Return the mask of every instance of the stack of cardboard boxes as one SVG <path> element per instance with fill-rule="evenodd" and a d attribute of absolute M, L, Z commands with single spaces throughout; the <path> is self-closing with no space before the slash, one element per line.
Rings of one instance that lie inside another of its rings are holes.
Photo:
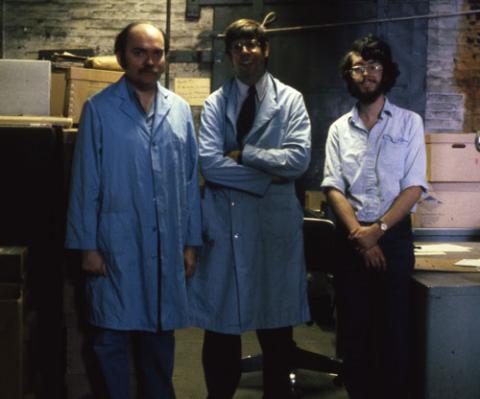
<path fill-rule="evenodd" d="M 50 116 L 72 118 L 74 124 L 78 123 L 84 102 L 91 96 L 110 84 L 120 79 L 124 72 L 94 69 L 72 66 L 60 66 L 49 61 L 37 60 L 14 60 L 2 59 L 0 63 L 0 107 L 0 115 L 19 117 L 27 117 L 32 116 L 48 118 Z"/>
<path fill-rule="evenodd" d="M 22 60 L 0 60 L 0 129 L 8 130 L 9 134 L 16 133 L 18 127 L 26 127 L 33 134 L 46 126 L 60 126 L 63 139 L 64 180 L 55 182 L 54 190 L 59 183 L 64 186 L 62 192 L 66 197 L 68 188 L 71 157 L 77 129 L 64 129 L 78 123 L 83 105 L 89 97 L 120 78 L 123 72 L 90 69 L 73 66 L 60 67 L 48 61 Z M 32 367 L 23 363 L 24 357 L 25 323 L 23 273 L 24 255 L 18 247 L 6 249 L 0 246 L 0 398 L 24 399 L 26 393 L 23 389 L 25 382 L 24 374 L 31 372 Z M 71 398 L 84 397 L 89 393 L 89 389 L 81 348 L 85 335 L 81 325 L 77 322 L 83 315 L 71 297 L 80 284 L 80 278 L 69 273 L 64 282 L 64 298 L 58 298 L 60 308 L 63 299 L 64 329 L 61 335 L 65 335 L 66 340 L 65 373 L 66 388 Z M 66 269 L 79 269 L 79 264 L 69 264 L 71 259 L 60 254 L 51 254 L 52 258 L 59 259 Z M 51 281 L 57 281 L 52 273 L 60 271 L 53 265 L 48 265 L 48 271 Z M 26 141 L 25 146 L 38 154 L 43 148 L 33 148 L 31 141 Z M 31 266 L 37 270 L 47 265 L 32 262 Z M 13 166 L 8 170 L 4 169 L 4 173 L 16 173 Z M 40 364 L 49 364 L 54 362 L 35 359 Z M 7 230 L 4 235 L 8 238 L 8 242 L 14 242 Z M 50 327 L 58 331 L 59 326 L 56 323 Z M 21 158 L 19 162 L 27 162 L 20 154 L 16 158 Z M 51 314 L 44 314 L 45 320 L 50 320 Z M 63 207 L 57 207 L 54 211 L 63 212 Z M 36 293 L 43 298 L 44 293 L 40 290 Z M 53 295 L 44 295 L 50 300 Z M 57 217 L 62 220 L 64 214 Z M 57 356 L 55 351 L 51 357 Z"/>
<path fill-rule="evenodd" d="M 415 228 L 480 229 L 480 213 L 478 209 L 480 205 L 480 153 L 475 146 L 476 134 L 472 133 L 450 133 L 426 134 L 427 163 L 427 175 L 429 186 L 429 192 L 420 201 L 417 206 L 417 210 L 413 217 L 413 224 Z"/>
<path fill-rule="evenodd" d="M 56 67 L 52 72 L 51 101 L 51 116 L 63 116 L 72 118 L 75 125 L 79 122 L 81 112 L 84 102 L 90 97 L 112 83 L 118 81 L 124 72 L 92 69 L 77 67 L 60 68 Z"/>

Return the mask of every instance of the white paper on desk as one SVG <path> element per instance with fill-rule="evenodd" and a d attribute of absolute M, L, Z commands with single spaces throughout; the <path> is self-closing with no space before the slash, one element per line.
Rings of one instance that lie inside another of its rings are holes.
<path fill-rule="evenodd" d="M 436 251 L 424 250 L 423 247 L 419 249 L 415 249 L 414 254 L 415 252 L 415 256 L 431 256 L 442 255 L 446 255 L 446 252 L 442 251 Z"/>
<path fill-rule="evenodd" d="M 463 259 L 455 263 L 455 265 L 460 266 L 475 267 L 479 268 L 480 266 L 480 259 Z"/>
<path fill-rule="evenodd" d="M 471 247 L 461 246 L 462 245 L 448 244 L 423 244 L 419 247 L 421 248 L 416 248 L 416 251 L 419 251 L 419 254 L 423 254 L 423 251 L 432 252 L 469 252 L 471 251 Z"/>

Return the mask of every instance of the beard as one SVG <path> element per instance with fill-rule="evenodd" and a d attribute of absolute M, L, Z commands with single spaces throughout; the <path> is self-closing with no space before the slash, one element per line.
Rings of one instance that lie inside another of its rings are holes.
<path fill-rule="evenodd" d="M 359 103 L 367 104 L 371 104 L 377 100 L 384 92 L 383 81 L 378 85 L 375 90 L 368 92 L 363 92 L 359 89 L 358 85 L 352 81 L 348 81 L 348 89 L 351 95 L 356 98 L 361 102 Z"/>

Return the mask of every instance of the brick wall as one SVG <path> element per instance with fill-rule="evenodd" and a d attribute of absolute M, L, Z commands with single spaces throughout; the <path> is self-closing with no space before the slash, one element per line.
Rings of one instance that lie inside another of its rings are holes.
<path fill-rule="evenodd" d="M 448 131 L 453 132 L 471 132 L 480 130 L 480 110 L 476 105 L 480 99 L 480 14 L 475 15 L 433 19 L 429 20 L 428 39 L 427 78 L 427 99 L 425 121 L 426 130 L 432 132 Z M 430 12 L 436 14 L 457 12 L 480 8 L 480 0 L 430 0 Z"/>
<path fill-rule="evenodd" d="M 455 68 L 453 77 L 454 83 L 463 94 L 465 98 L 464 106 L 465 112 L 463 130 L 467 132 L 472 132 L 480 130 L 480 28 L 480 14 L 475 14 L 462 19 L 459 30 L 457 52 L 455 60 Z M 467 0 L 462 8 L 467 10 L 480 8 L 480 0 Z"/>
<path fill-rule="evenodd" d="M 111 54 L 115 35 L 128 23 L 135 20 L 147 20 L 165 29 L 166 19 L 166 0 L 151 0 L 143 1 L 133 0 L 121 1 L 106 0 L 102 1 L 92 0 L 5 0 L 5 58 L 36 59 L 38 49 L 76 48 L 94 48 L 98 54 Z M 200 21 L 189 22 L 185 20 L 185 0 L 173 0 L 172 5 L 171 23 L 172 49 L 198 48 L 205 44 L 200 40 L 200 33 L 211 26 L 211 10 L 202 10 L 202 16 Z"/>
<path fill-rule="evenodd" d="M 463 107 L 464 97 L 455 85 L 452 78 L 455 70 L 454 56 L 457 46 L 457 37 L 462 17 L 453 17 L 449 18 L 429 19 L 428 31 L 427 74 L 427 100 L 425 118 L 426 131 L 461 131 L 463 127 L 464 111 Z M 430 11 L 433 14 L 448 13 L 461 11 L 461 1 L 431 0 Z"/>
<path fill-rule="evenodd" d="M 97 55 L 113 54 L 113 45 L 116 34 L 127 24 L 136 20 L 146 20 L 166 30 L 166 0 L 149 0 L 145 1 L 131 0 L 124 1 L 106 0 L 6 0 L 0 0 L 5 9 L 4 24 L 4 46 L 3 50 L 4 58 L 21 59 L 37 59 L 39 50 L 74 48 L 93 48 Z M 211 43 L 207 34 L 213 27 L 213 9 L 203 8 L 199 21 L 187 21 L 185 18 L 186 0 L 171 0 L 171 50 L 198 50 L 211 48 Z M 175 77 L 210 77 L 210 65 L 192 63 L 184 64 L 171 63 L 169 87 L 173 89 Z M 193 107 L 194 118 L 198 122 L 199 117 L 199 107 Z"/>
<path fill-rule="evenodd" d="M 121 2 L 110 0 L 99 1 L 91 0 L 2 0 L 5 9 L 4 44 L 4 58 L 35 59 L 39 49 L 87 47 L 95 49 L 97 54 L 111 54 L 114 37 L 121 28 L 133 20 L 146 19 L 162 27 L 166 25 L 166 0 L 129 0 Z M 480 99 L 480 15 L 429 19 L 427 73 L 426 81 L 427 97 L 425 123 L 427 131 L 480 131 L 480 111 L 476 105 Z M 171 25 L 172 49 L 200 49 L 209 48 L 211 44 L 205 34 L 212 28 L 213 10 L 203 8 L 200 21 L 185 21 L 185 0 L 174 0 L 172 4 Z M 462 11 L 480 7 L 480 0 L 430 0 L 430 13 L 446 13 Z M 172 80 L 177 76 L 209 76 L 210 72 L 208 65 L 186 64 L 171 64 L 170 76 Z"/>

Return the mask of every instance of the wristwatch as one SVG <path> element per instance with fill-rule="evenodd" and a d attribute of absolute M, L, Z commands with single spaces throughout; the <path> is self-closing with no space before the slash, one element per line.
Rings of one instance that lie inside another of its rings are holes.
<path fill-rule="evenodd" d="M 381 219 L 380 218 L 377 222 L 377 223 L 379 226 L 381 231 L 385 233 L 388 229 L 388 225 Z"/>

